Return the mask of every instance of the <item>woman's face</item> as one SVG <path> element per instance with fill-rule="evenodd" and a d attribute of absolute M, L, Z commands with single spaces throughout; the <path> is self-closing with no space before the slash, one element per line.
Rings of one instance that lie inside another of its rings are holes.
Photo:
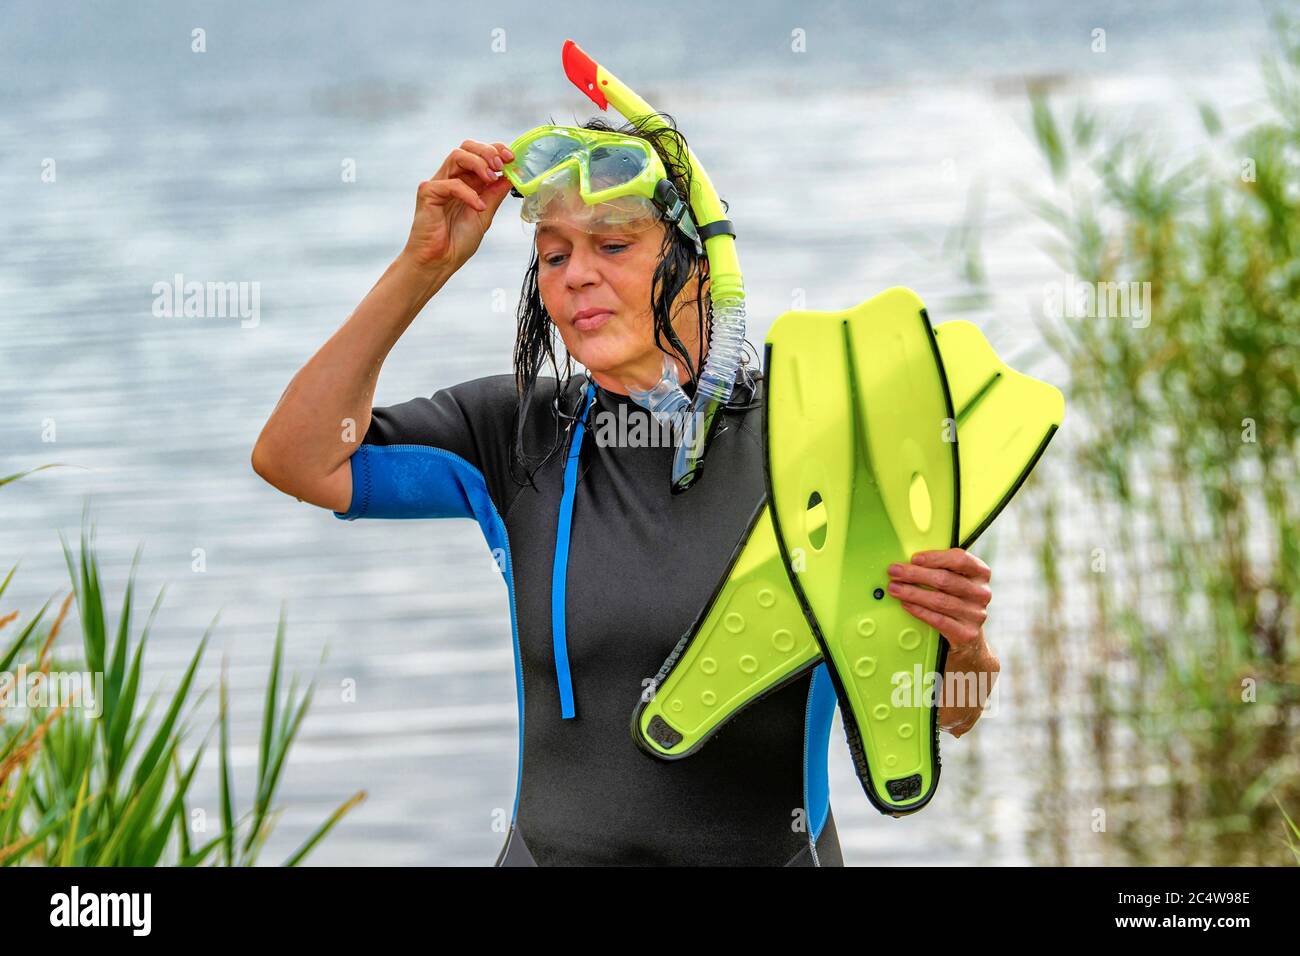
<path fill-rule="evenodd" d="M 664 354 L 655 343 L 650 293 L 664 237 L 662 222 L 642 232 L 592 234 L 558 219 L 538 223 L 535 240 L 538 256 L 538 281 L 540 296 L 570 355 L 590 370 L 601 387 L 625 394 L 629 385 L 647 389 L 661 378 Z M 689 282 L 674 305 L 674 327 L 689 351 L 698 361 L 698 324 L 693 284 Z M 687 378 L 684 367 L 678 367 L 682 381 Z"/>

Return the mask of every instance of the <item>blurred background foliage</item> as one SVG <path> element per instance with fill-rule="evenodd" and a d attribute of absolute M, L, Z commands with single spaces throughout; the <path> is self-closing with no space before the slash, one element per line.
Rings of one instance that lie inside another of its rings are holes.
<path fill-rule="evenodd" d="M 1043 336 L 1067 369 L 1066 482 L 1036 481 L 1031 494 L 1044 599 L 1031 650 L 1042 681 L 1033 715 L 1041 724 L 1042 788 L 1032 852 L 1041 863 L 1077 863 L 1071 833 L 1082 827 L 1103 835 L 1102 863 L 1251 865 L 1295 862 L 1296 819 L 1300 817 L 1300 639 L 1296 630 L 1300 592 L 1300 383 L 1300 29 L 1280 14 L 1273 22 L 1279 49 L 1264 62 L 1268 115 L 1232 132 L 1212 102 L 1198 105 L 1207 143 L 1196 155 L 1174 159 L 1144 130 L 1113 131 L 1094 107 L 1059 108 L 1043 93 L 1030 93 L 1031 125 L 1052 182 L 1036 209 L 1051 229 L 1050 249 L 1070 283 L 1150 283 L 1150 316 L 1093 316 L 1085 309 L 1044 308 Z M 1060 549 L 1066 485 L 1085 497 L 1088 522 L 1078 550 Z"/>

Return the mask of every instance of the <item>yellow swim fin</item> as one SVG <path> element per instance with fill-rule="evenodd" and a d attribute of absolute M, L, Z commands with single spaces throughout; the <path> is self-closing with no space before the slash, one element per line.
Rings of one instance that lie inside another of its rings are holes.
<path fill-rule="evenodd" d="M 827 659 L 859 776 L 872 802 L 885 813 L 910 813 L 927 803 L 939 776 L 935 711 L 923 698 L 895 697 L 896 675 L 941 674 L 946 643 L 887 596 L 885 566 L 918 550 L 971 544 L 1013 497 L 1061 423 L 1064 403 L 1057 389 L 1007 368 L 971 322 L 950 322 L 932 329 L 921 301 L 907 289 L 892 289 L 851 309 L 833 313 L 793 312 L 780 316 L 768 336 L 765 428 L 769 501 L 759 508 L 714 596 L 643 694 L 633 717 L 633 737 L 644 750 L 666 760 L 692 754 L 736 713 Z"/>

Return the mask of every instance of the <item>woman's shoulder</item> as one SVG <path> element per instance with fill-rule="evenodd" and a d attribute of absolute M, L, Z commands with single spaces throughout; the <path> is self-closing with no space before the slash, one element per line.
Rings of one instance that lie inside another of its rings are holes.
<path fill-rule="evenodd" d="M 447 391 L 465 406 L 478 405 L 499 406 L 507 403 L 514 404 L 515 398 L 515 381 L 512 374 L 493 374 L 465 380 L 447 387 Z"/>
<path fill-rule="evenodd" d="M 579 412 L 586 382 L 585 375 L 575 374 L 560 378 L 539 375 L 523 404 L 514 374 L 504 373 L 471 378 L 443 390 L 460 408 L 471 425 L 480 431 L 501 428 L 514 429 L 521 406 L 525 408 L 526 420 L 530 425 L 539 424 L 553 427 L 558 412 L 560 417 L 567 418 Z M 757 428 L 766 391 L 764 376 L 760 370 L 747 370 L 739 375 L 726 409 L 727 415 L 739 417 L 748 427 Z"/>
<path fill-rule="evenodd" d="M 504 373 L 468 379 L 446 389 L 466 411 L 487 419 L 512 419 L 519 407 L 521 397 L 515 375 Z M 559 382 L 552 376 L 538 376 L 528 397 L 527 411 L 531 418 L 534 413 L 552 410 L 558 392 L 562 404 L 568 396 L 576 399 L 583 386 L 583 377 L 576 375 Z"/>

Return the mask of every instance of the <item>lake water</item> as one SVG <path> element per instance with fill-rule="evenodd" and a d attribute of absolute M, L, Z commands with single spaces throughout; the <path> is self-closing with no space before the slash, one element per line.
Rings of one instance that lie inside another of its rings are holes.
<path fill-rule="evenodd" d="M 1050 182 L 1028 132 L 1027 77 L 1097 104 L 1108 123 L 1149 127 L 1176 159 L 1200 141 L 1195 99 L 1209 96 L 1234 124 L 1256 116 L 1257 58 L 1268 33 L 1256 8 L 1214 3 L 1103 3 L 1084 13 L 1068 3 L 891 4 L 701 6 L 672 0 L 634 27 L 602 4 L 478 8 L 402 1 L 371 9 L 344 3 L 59 5 L 9 1 L 0 11 L 0 223 L 0 475 L 56 460 L 80 467 L 48 471 L 0 491 L 0 567 L 23 561 L 5 606 L 33 609 L 66 584 L 57 531 L 74 538 L 88 498 L 114 610 L 137 543 L 143 606 L 167 586 L 147 661 L 150 679 L 172 688 L 212 616 L 221 616 L 201 680 L 212 685 L 228 656 L 242 806 L 247 807 L 266 672 L 279 611 L 286 608 L 290 669 L 319 676 L 320 689 L 278 796 L 285 811 L 264 858 L 277 863 L 355 789 L 370 796 L 310 858 L 316 864 L 491 864 L 504 837 L 491 824 L 515 797 L 516 703 L 506 591 L 472 522 L 344 523 L 269 488 L 249 468 L 250 446 L 289 378 L 368 290 L 405 241 L 415 189 L 463 139 L 506 140 L 538 122 L 583 120 L 596 112 L 561 73 L 559 47 L 569 35 L 679 122 L 731 206 L 747 281 L 752 342 L 802 296 L 810 309 L 843 309 L 892 284 L 916 288 L 937 322 L 960 315 L 978 320 L 1005 359 L 1050 379 L 1033 318 L 1045 284 L 1058 276 L 1030 203 Z M 944 786 L 925 813 L 897 822 L 871 810 L 854 778 L 838 720 L 831 741 L 832 801 L 848 863 L 1021 863 L 1035 860 L 1033 773 L 1016 689 L 1032 685 L 1025 625 L 1033 591 L 1014 510 L 998 525 L 998 591 L 988 635 L 1003 657 L 1002 708 L 961 741 L 944 736 Z M 431 303 L 385 364 L 376 401 L 389 404 L 509 367 L 514 309 L 530 235 L 506 206 L 478 254 Z M 154 317 L 154 284 L 189 280 L 258 283 L 260 320 Z M 996 295 L 973 308 L 943 243 L 974 194 L 983 196 L 984 257 Z M 211 774 L 199 782 L 197 805 L 215 815 Z M 342 702 L 341 682 L 356 681 L 357 701 Z M 205 30 L 206 52 L 191 51 L 195 28 Z M 1094 28 L 1105 29 L 1106 52 L 1094 51 Z"/>

